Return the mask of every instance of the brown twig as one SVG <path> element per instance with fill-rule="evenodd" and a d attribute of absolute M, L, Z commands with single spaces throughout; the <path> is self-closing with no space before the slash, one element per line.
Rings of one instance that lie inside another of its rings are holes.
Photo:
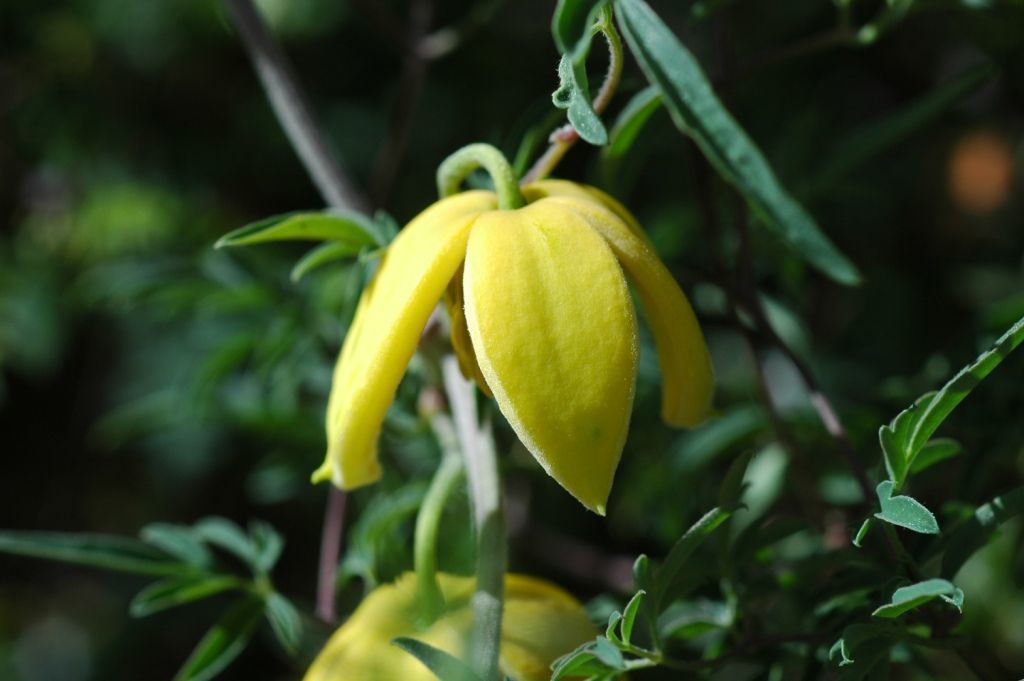
<path fill-rule="evenodd" d="M 270 32 L 251 0 L 225 0 L 228 10 L 276 115 L 297 154 L 320 193 L 329 205 L 360 210 L 366 208 L 367 202 L 348 175 L 339 161 L 330 151 L 312 113 L 311 108 L 282 49 Z"/>
<path fill-rule="evenodd" d="M 409 27 L 403 45 L 404 59 L 397 96 L 390 118 L 388 133 L 376 159 L 370 182 L 370 192 L 374 205 L 379 206 L 385 203 L 406 152 L 409 136 L 426 79 L 429 62 L 418 47 L 428 32 L 433 12 L 433 0 L 413 0 L 410 10 Z"/>
<path fill-rule="evenodd" d="M 330 150 L 320 129 L 316 123 L 306 97 L 282 49 L 270 32 L 251 0 L 225 0 L 228 10 L 278 119 L 309 175 L 327 204 L 337 208 L 365 209 L 369 203 L 344 170 L 343 166 Z M 335 618 L 335 577 L 341 550 L 346 504 L 346 493 L 332 487 L 328 496 L 322 532 L 317 587 L 317 614 L 326 621 L 333 623 Z"/>

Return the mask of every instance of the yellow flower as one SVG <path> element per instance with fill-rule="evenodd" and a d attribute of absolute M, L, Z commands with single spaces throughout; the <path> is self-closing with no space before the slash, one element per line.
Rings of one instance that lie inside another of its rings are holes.
<path fill-rule="evenodd" d="M 663 377 L 662 418 L 673 427 L 699 424 L 709 412 L 714 377 L 704 339 L 689 303 L 634 219 L 617 201 L 596 189 L 565 181 L 547 180 L 524 187 L 525 207 L 499 211 L 494 192 L 468 191 L 438 201 L 415 218 L 391 244 L 377 274 L 364 293 L 335 370 L 327 417 L 328 450 L 325 462 L 314 475 L 315 482 L 329 479 L 345 490 L 375 482 L 380 474 L 376 446 L 382 421 L 433 308 L 446 291 L 453 323 L 453 341 L 463 372 L 490 393 L 524 445 L 551 476 L 587 507 L 602 515 L 627 433 L 634 392 L 638 350 L 636 320 L 624 273 L 632 280 L 654 335 Z"/>
<path fill-rule="evenodd" d="M 305 681 L 437 681 L 432 673 L 414 657 L 390 643 L 397 637 L 412 637 L 465 660 L 473 621 L 472 601 L 474 579 L 443 574 L 437 575 L 446 605 L 445 611 L 430 627 L 416 628 L 419 614 L 415 573 L 405 573 L 393 584 L 378 587 L 366 597 L 346 623 L 335 632 L 306 674 Z M 508 574 L 505 579 L 505 601 L 501 635 L 500 664 L 502 672 L 516 681 L 538 681 L 550 678 L 550 665 L 554 660 L 593 638 L 597 633 L 581 606 L 572 596 L 550 583 L 524 575 Z"/>

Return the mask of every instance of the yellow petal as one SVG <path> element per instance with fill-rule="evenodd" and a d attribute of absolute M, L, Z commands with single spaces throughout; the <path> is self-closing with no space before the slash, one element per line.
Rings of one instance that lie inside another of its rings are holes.
<path fill-rule="evenodd" d="M 536 192 L 550 196 L 549 201 L 558 202 L 585 218 L 589 224 L 605 238 L 625 270 L 634 283 L 655 339 L 662 375 L 662 419 L 672 426 L 691 427 L 703 422 L 709 415 L 714 388 L 714 372 L 703 335 L 693 311 L 680 287 L 661 261 L 636 221 L 621 205 L 599 190 L 558 181 L 537 182 Z"/>
<path fill-rule="evenodd" d="M 493 193 L 478 191 L 462 193 L 434 204 L 412 221 L 391 244 L 372 283 L 365 291 L 336 366 L 327 412 L 328 451 L 325 463 L 313 474 L 314 481 L 331 480 L 342 489 L 350 489 L 374 482 L 380 475 L 376 444 L 384 417 L 429 316 L 464 258 L 467 239 L 474 220 L 481 212 L 494 208 L 496 202 Z"/>
<path fill-rule="evenodd" d="M 622 271 L 604 240 L 571 211 L 547 198 L 519 210 L 486 213 L 477 221 L 469 240 L 464 279 L 467 323 L 479 365 L 504 415 L 525 445 L 549 474 L 587 507 L 602 514 L 628 429 L 636 375 L 637 345 L 635 314 Z"/>
<path fill-rule="evenodd" d="M 435 677 L 417 659 L 390 643 L 395 637 L 413 637 L 465 660 L 473 620 L 470 602 L 474 584 L 473 579 L 439 573 L 438 581 L 446 602 L 446 612 L 426 629 L 417 629 L 417 600 L 415 575 L 406 572 L 393 584 L 378 587 L 366 597 L 346 623 L 335 632 L 306 674 L 305 681 L 436 681 Z M 579 602 L 558 587 L 538 579 L 521 575 L 507 575 L 505 613 L 503 617 L 501 652 L 502 672 L 519 681 L 542 681 L 550 678 L 550 666 L 553 661 L 594 637 L 596 632 Z"/>
<path fill-rule="evenodd" d="M 466 323 L 464 307 L 463 278 L 463 268 L 460 267 L 449 285 L 445 298 L 446 308 L 449 314 L 450 326 L 450 339 L 452 347 L 457 359 L 460 371 L 466 379 L 475 381 L 477 385 L 488 398 L 493 396 L 479 367 Z"/>

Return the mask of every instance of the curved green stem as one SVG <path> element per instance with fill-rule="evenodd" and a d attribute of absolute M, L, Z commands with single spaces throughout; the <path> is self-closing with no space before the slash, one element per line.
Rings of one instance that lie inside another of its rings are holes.
<path fill-rule="evenodd" d="M 440 416 L 434 419 L 433 426 L 444 451 L 442 462 L 433 478 L 417 517 L 414 544 L 414 562 L 417 579 L 421 624 L 427 626 L 435 621 L 444 610 L 445 601 L 437 579 L 436 547 L 441 518 L 448 498 L 462 477 L 463 467 L 455 440 L 454 429 L 449 418 Z"/>
<path fill-rule="evenodd" d="M 454 195 L 468 175 L 478 168 L 484 168 L 492 178 L 498 198 L 499 207 L 504 210 L 510 210 L 522 207 L 525 203 L 514 171 L 502 153 L 490 144 L 476 143 L 464 147 L 453 153 L 442 162 L 437 171 L 438 192 L 441 198 Z"/>

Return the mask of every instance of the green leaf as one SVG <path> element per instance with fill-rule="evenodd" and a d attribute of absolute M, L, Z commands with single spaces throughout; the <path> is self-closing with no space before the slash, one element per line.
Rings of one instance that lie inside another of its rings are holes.
<path fill-rule="evenodd" d="M 465 663 L 448 653 L 416 639 L 406 637 L 394 638 L 392 643 L 415 657 L 421 662 L 441 681 L 480 681 L 480 677 Z"/>
<path fill-rule="evenodd" d="M 264 601 L 264 611 L 274 633 L 284 649 L 291 654 L 296 653 L 302 634 L 302 622 L 300 614 L 290 600 L 276 592 L 271 592 Z"/>
<path fill-rule="evenodd" d="M 164 523 L 152 523 L 143 527 L 139 534 L 143 541 L 185 562 L 198 567 L 206 568 L 213 564 L 213 557 L 207 548 L 195 534 L 191 527 Z"/>
<path fill-rule="evenodd" d="M 225 518 L 219 517 L 209 517 L 198 521 L 194 526 L 195 533 L 204 541 L 211 545 L 216 546 L 230 553 L 239 559 L 248 567 L 255 568 L 256 562 L 256 549 L 248 535 L 235 523 Z"/>
<path fill-rule="evenodd" d="M 698 427 L 678 437 L 671 447 L 670 456 L 674 465 L 680 473 L 688 473 L 698 471 L 719 456 L 727 452 L 738 444 L 767 427 L 769 423 L 766 412 L 759 405 L 745 405 L 730 410 Z"/>
<path fill-rule="evenodd" d="M 897 489 L 901 487 L 918 454 L 957 405 L 1017 347 L 1024 341 L 1024 317 L 1003 334 L 991 347 L 962 369 L 936 393 L 930 393 L 918 399 L 911 407 L 897 415 L 890 424 L 879 429 L 879 437 L 889 474 Z"/>
<path fill-rule="evenodd" d="M 719 101 L 697 61 L 643 0 L 614 0 L 624 36 L 649 81 L 659 89 L 664 103 L 677 127 L 692 138 L 722 177 L 735 186 L 756 216 L 773 232 L 804 259 L 837 282 L 850 285 L 860 282 L 860 275 L 856 268 L 828 239 L 810 216 L 781 185 L 760 150 Z"/>
<path fill-rule="evenodd" d="M 253 566 L 258 573 L 269 574 L 276 564 L 284 548 L 284 537 L 268 523 L 258 520 L 254 520 L 249 523 L 249 536 L 253 553 Z"/>
<path fill-rule="evenodd" d="M 227 575 L 201 575 L 188 577 L 172 577 L 149 585 L 135 596 L 130 605 L 130 613 L 135 617 L 143 617 L 164 610 L 206 598 L 234 588 L 239 588 L 243 585 L 236 577 Z"/>
<path fill-rule="evenodd" d="M 215 244 L 215 248 L 249 245 L 274 241 L 289 240 L 334 240 L 360 246 L 371 246 L 377 243 L 378 226 L 368 217 L 358 212 L 338 209 L 331 209 L 319 212 L 294 212 L 273 216 L 254 222 L 232 231 L 220 238 Z"/>
<path fill-rule="evenodd" d="M 642 600 L 647 593 L 641 589 L 629 601 L 623 611 L 621 622 L 621 638 L 625 643 L 630 644 L 636 618 L 641 606 Z"/>
<path fill-rule="evenodd" d="M 926 406 L 934 399 L 936 392 L 932 391 L 921 396 L 908 408 L 896 416 L 889 425 L 881 427 L 879 431 L 879 440 L 883 453 L 884 460 L 890 479 L 902 485 L 911 466 L 911 458 L 908 453 L 910 435 L 920 415 Z"/>
<path fill-rule="evenodd" d="M 839 667 L 847 668 L 841 678 L 851 680 L 864 678 L 881 662 L 887 659 L 892 641 L 899 638 L 899 631 L 889 624 L 854 624 L 844 629 L 842 638 L 835 643 L 829 651 L 829 659 L 837 663 Z"/>
<path fill-rule="evenodd" d="M 967 560 L 977 551 L 985 546 L 1002 524 L 1014 517 L 1024 515 L 1024 485 L 996 498 L 976 509 L 972 517 L 957 527 L 950 533 L 942 561 L 942 574 L 951 577 L 956 574 Z"/>
<path fill-rule="evenodd" d="M 551 681 L 557 681 L 568 678 L 599 678 L 604 679 L 612 670 L 598 658 L 595 652 L 596 641 L 590 641 L 580 646 L 574 650 L 558 659 L 552 665 L 552 672 Z"/>
<path fill-rule="evenodd" d="M 345 554 L 338 569 L 337 576 L 339 589 L 350 577 L 357 576 L 365 580 L 370 588 L 378 582 L 378 561 L 382 545 L 396 541 L 399 525 L 409 519 L 421 506 L 427 485 L 419 484 L 401 488 L 392 492 L 376 494 L 359 515 L 352 528 Z"/>
<path fill-rule="evenodd" d="M 649 119 L 662 105 L 661 97 L 658 89 L 652 85 L 635 94 L 621 111 L 612 127 L 609 137 L 608 145 L 601 151 L 605 160 L 612 161 L 622 156 L 631 149 L 637 137 Z"/>
<path fill-rule="evenodd" d="M 298 260 L 291 270 L 290 277 L 293 282 L 297 282 L 308 273 L 326 264 L 337 260 L 351 258 L 359 255 L 366 246 L 347 242 L 335 241 L 329 241 L 310 250 Z"/>
<path fill-rule="evenodd" d="M 680 569 L 698 547 L 717 528 L 730 517 L 731 513 L 720 508 L 714 508 L 707 513 L 685 532 L 671 549 L 660 569 L 657 578 L 658 589 L 655 601 L 656 606 L 660 604 L 662 596 Z"/>
<path fill-rule="evenodd" d="M 590 30 L 603 6 L 607 4 L 605 0 L 558 0 L 552 19 L 552 33 L 554 41 L 560 54 L 570 54 L 574 60 L 579 60 L 582 53 L 586 52 L 591 36 Z"/>
<path fill-rule="evenodd" d="M 930 441 L 923 446 L 912 462 L 910 468 L 910 473 L 919 473 L 938 463 L 961 454 L 963 450 L 962 445 L 955 440 L 948 438 L 938 438 Z"/>
<path fill-rule="evenodd" d="M 861 548 L 864 540 L 866 537 L 872 525 L 872 518 L 866 518 L 861 525 L 852 540 L 852 544 L 857 548 Z"/>
<path fill-rule="evenodd" d="M 148 575 L 173 575 L 193 568 L 171 558 L 168 554 L 137 540 L 116 536 L 80 533 L 67 533 L 4 531 L 0 533 L 0 552 L 59 561 L 117 571 Z"/>
<path fill-rule="evenodd" d="M 626 668 L 625 661 L 621 651 L 608 639 L 604 637 L 598 636 L 592 644 L 591 653 L 601 662 L 612 669 L 621 670 Z"/>
<path fill-rule="evenodd" d="M 874 517 L 922 534 L 939 534 L 939 527 L 934 514 L 918 501 L 907 495 L 892 496 L 893 488 L 893 483 L 887 480 L 880 483 L 876 489 L 881 509 Z"/>
<path fill-rule="evenodd" d="M 227 667 L 246 647 L 252 635 L 262 618 L 263 605 L 260 599 L 248 598 L 237 603 L 225 613 L 222 617 L 202 638 L 175 677 L 173 681 L 206 681 L 213 678 Z"/>
<path fill-rule="evenodd" d="M 591 103 L 587 78 L 585 60 L 576 63 L 567 55 L 563 55 L 560 60 L 558 70 L 560 82 L 559 88 L 552 94 L 552 101 L 557 108 L 566 109 L 569 122 L 584 141 L 596 145 L 603 145 L 608 143 L 608 133 L 600 117 L 594 110 Z"/>
<path fill-rule="evenodd" d="M 740 500 L 745 490 L 744 478 L 754 453 L 750 451 L 738 456 L 729 467 L 718 494 L 718 503 L 720 507 L 734 511 L 740 506 Z"/>
<path fill-rule="evenodd" d="M 875 617 L 886 618 L 896 618 L 922 605 L 935 599 L 940 598 L 954 606 L 957 610 L 962 612 L 964 596 L 963 591 L 947 580 L 941 579 L 930 579 L 915 584 L 897 589 L 894 593 L 889 604 L 879 607 L 871 615 Z"/>
<path fill-rule="evenodd" d="M 831 186 L 867 161 L 879 155 L 902 140 L 921 129 L 954 104 L 986 82 L 994 75 L 995 69 L 987 64 L 972 68 L 951 78 L 930 92 L 895 111 L 856 130 L 822 155 L 826 163 L 816 172 L 812 193 Z"/>
<path fill-rule="evenodd" d="M 710 632 L 727 630 L 733 622 L 735 615 L 734 609 L 722 602 L 703 599 L 688 600 L 676 601 L 661 613 L 658 619 L 658 627 L 661 637 L 687 640 L 702 636 Z"/>

